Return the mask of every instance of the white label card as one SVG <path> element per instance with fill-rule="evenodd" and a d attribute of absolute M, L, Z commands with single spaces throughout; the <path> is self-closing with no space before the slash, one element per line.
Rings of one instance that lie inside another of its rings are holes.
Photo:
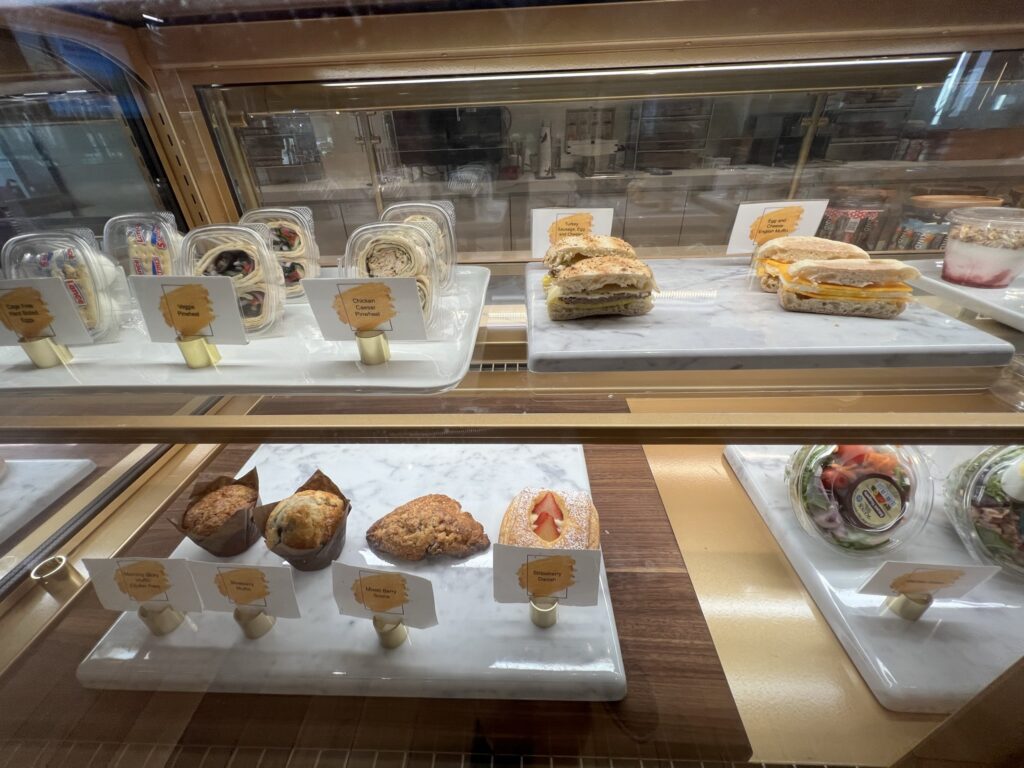
<path fill-rule="evenodd" d="M 934 564 L 894 561 L 885 561 L 857 591 L 862 594 L 885 596 L 928 593 L 937 598 L 960 598 L 976 587 L 987 581 L 1000 571 L 999 566 Z"/>
<path fill-rule="evenodd" d="M 563 236 L 590 234 L 597 235 L 610 235 L 613 221 L 614 208 L 537 208 L 532 210 L 531 253 L 533 259 L 542 259 L 549 247 Z"/>
<path fill-rule="evenodd" d="M 170 605 L 182 612 L 202 612 L 203 605 L 186 560 L 182 559 L 138 558 L 121 558 L 87 559 L 83 561 L 101 603 L 107 609 L 121 611 L 134 611 L 143 605 L 154 607 Z"/>
<path fill-rule="evenodd" d="M 17 345 L 22 338 L 52 338 L 59 343 L 69 345 L 92 344 L 93 340 L 85 325 L 69 290 L 62 279 L 55 277 L 0 280 L 0 345 L 9 346 Z M 19 333 L 18 329 L 25 329 L 35 327 L 31 332 Z"/>
<path fill-rule="evenodd" d="M 384 330 L 390 340 L 424 341 L 427 337 L 422 308 L 415 278 L 355 278 L 329 277 L 304 279 L 302 284 L 323 337 L 330 341 L 353 340 L 357 331 Z"/>
<path fill-rule="evenodd" d="M 427 579 L 399 571 L 375 569 L 336 562 L 332 564 L 333 593 L 340 613 L 345 615 L 371 619 L 377 616 L 392 620 L 400 620 L 408 626 L 416 628 L 428 628 L 438 624 L 432 583 Z"/>
<path fill-rule="evenodd" d="M 588 606 L 598 602 L 601 558 L 601 550 L 569 550 L 522 547 L 493 544 L 493 584 L 495 601 L 501 603 L 523 603 L 535 598 L 552 598 L 565 605 Z"/>
<path fill-rule="evenodd" d="M 214 343 L 228 345 L 243 345 L 248 343 L 237 297 L 231 278 L 224 276 L 193 276 L 131 275 L 129 279 L 132 290 L 139 303 L 148 333 L 153 342 L 172 343 L 186 337 L 203 337 Z"/>
<path fill-rule="evenodd" d="M 815 236 L 829 201 L 823 200 L 790 200 L 744 203 L 739 206 L 727 247 L 726 255 L 752 254 L 756 247 L 775 238 L 785 236 Z"/>
<path fill-rule="evenodd" d="M 226 562 L 188 561 L 189 566 L 206 610 L 232 612 L 235 608 L 242 607 L 261 609 L 273 616 L 283 618 L 301 618 L 293 580 L 291 567 L 238 564 Z"/>

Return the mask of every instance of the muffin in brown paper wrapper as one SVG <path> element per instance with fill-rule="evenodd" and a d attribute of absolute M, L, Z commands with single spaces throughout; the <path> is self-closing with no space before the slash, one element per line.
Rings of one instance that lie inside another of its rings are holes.
<path fill-rule="evenodd" d="M 254 517 L 259 504 L 259 477 L 255 468 L 240 478 L 222 476 L 206 483 L 198 484 L 194 486 L 184 510 L 181 514 L 167 517 L 172 526 L 206 551 L 218 557 L 230 557 L 240 554 L 250 548 L 261 536 L 262 530 Z M 227 485 L 240 485 L 249 487 L 256 491 L 257 497 L 252 504 L 241 508 L 231 515 L 217 531 L 207 536 L 200 536 L 182 527 L 185 513 L 202 498 Z"/>
<path fill-rule="evenodd" d="M 307 490 L 328 492 L 342 499 L 344 509 L 343 516 L 330 539 L 322 547 L 311 549 L 299 549 L 280 544 L 274 547 L 268 547 L 273 553 L 283 558 L 298 571 L 313 571 L 325 568 L 338 558 L 345 544 L 347 522 L 351 507 L 351 502 L 330 478 L 317 469 L 304 484 L 295 490 L 295 494 Z M 254 519 L 262 535 L 266 538 L 266 524 L 271 513 L 280 501 L 260 506 L 254 512 Z"/>

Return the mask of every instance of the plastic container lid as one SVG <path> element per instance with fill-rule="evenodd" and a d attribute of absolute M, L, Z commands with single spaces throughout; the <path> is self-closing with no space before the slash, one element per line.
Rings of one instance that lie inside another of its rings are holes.
<path fill-rule="evenodd" d="M 1003 205 L 1002 199 L 994 197 L 965 195 L 951 195 L 936 194 L 932 195 L 916 195 L 909 198 L 909 205 L 921 209 L 933 211 L 951 211 L 958 208 L 978 206 L 998 207 Z"/>
<path fill-rule="evenodd" d="M 952 471 L 945 485 L 946 512 L 966 547 L 979 563 L 999 565 L 1007 572 L 1024 579 L 1024 445 L 990 447 Z"/>
<path fill-rule="evenodd" d="M 804 530 L 837 551 L 856 556 L 875 556 L 889 553 L 901 547 L 921 530 L 927 521 L 932 506 L 932 479 L 924 457 L 912 447 L 888 445 L 812 445 L 802 447 L 793 454 L 787 466 L 785 476 L 795 514 Z"/>
<path fill-rule="evenodd" d="M 264 224 L 270 229 L 272 250 L 281 267 L 286 290 L 286 297 L 290 299 L 300 299 L 306 296 L 300 281 L 307 277 L 311 278 L 320 276 L 320 253 L 315 238 L 312 211 L 307 207 L 287 208 L 261 208 L 248 211 L 241 217 L 239 224 Z"/>
<path fill-rule="evenodd" d="M 949 220 L 954 223 L 983 227 L 989 227 L 1024 232 L 1024 209 L 1004 207 L 970 207 L 968 208 L 958 208 L 951 211 L 948 216 Z"/>
<path fill-rule="evenodd" d="M 285 292 L 283 274 L 271 250 L 271 233 L 264 224 L 243 225 L 211 225 L 191 230 L 183 240 L 179 262 L 175 267 L 176 274 L 231 277 L 238 297 L 239 307 L 247 333 L 257 335 L 267 331 L 283 315 Z"/>
<path fill-rule="evenodd" d="M 438 261 L 432 244 L 421 227 L 403 223 L 377 223 L 361 226 L 354 231 L 348 241 L 344 258 L 345 274 L 354 277 L 415 277 L 426 324 L 430 324 L 437 310 L 439 289 Z"/>
<path fill-rule="evenodd" d="M 177 230 L 173 214 L 165 212 L 131 213 L 113 217 L 106 223 L 103 233 L 104 250 L 129 275 L 159 275 L 172 274 L 180 251 L 182 236 Z"/>
<path fill-rule="evenodd" d="M 381 216 L 381 222 L 414 224 L 422 229 L 430 240 L 437 258 L 439 278 L 442 290 L 448 290 L 454 282 L 457 263 L 457 251 L 453 219 L 446 206 L 440 203 L 424 202 L 409 202 L 395 204 L 388 207 Z"/>
<path fill-rule="evenodd" d="M 98 250 L 93 233 L 85 231 L 58 231 L 24 234 L 10 239 L 3 247 L 0 257 L 4 276 L 12 279 L 57 277 L 63 279 L 68 292 L 92 338 L 97 341 L 108 340 L 115 337 L 119 326 L 118 314 L 125 310 L 128 300 L 123 275 L 111 259 Z"/>

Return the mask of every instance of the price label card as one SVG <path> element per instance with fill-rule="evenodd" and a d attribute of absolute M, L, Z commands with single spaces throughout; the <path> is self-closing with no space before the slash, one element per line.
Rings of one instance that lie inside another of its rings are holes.
<path fill-rule="evenodd" d="M 787 236 L 815 236 L 829 201 L 824 200 L 794 200 L 744 203 L 739 206 L 726 251 L 727 255 L 752 254 L 756 247 L 778 237 Z"/>
<path fill-rule="evenodd" d="M 344 615 L 370 619 L 377 616 L 400 620 L 409 627 L 428 628 L 438 624 L 432 583 L 428 579 L 397 571 L 381 570 L 335 562 L 332 566 L 333 591 L 339 612 Z"/>
<path fill-rule="evenodd" d="M 172 277 L 159 275 L 149 276 L 131 275 L 129 279 L 133 293 L 137 297 L 150 338 L 153 342 L 168 343 L 189 337 L 203 337 L 218 344 L 241 345 L 248 343 L 236 293 L 231 278 L 223 276 L 192 276 Z"/>
<path fill-rule="evenodd" d="M 102 606 L 108 609 L 122 611 L 133 611 L 144 605 L 156 607 L 168 604 L 182 612 L 199 612 L 204 607 L 185 559 L 135 558 L 112 558 L 107 559 L 87 559 L 83 560 Z"/>
<path fill-rule="evenodd" d="M 885 596 L 894 596 L 902 594 L 929 594 L 936 598 L 959 598 L 991 578 L 1001 570 L 998 566 L 932 564 L 895 561 L 885 561 L 857 591 L 862 594 Z"/>
<path fill-rule="evenodd" d="M 588 234 L 599 235 L 610 235 L 613 221 L 614 209 L 610 208 L 532 208 L 531 253 L 533 259 L 542 259 L 549 247 L 563 237 Z"/>
<path fill-rule="evenodd" d="M 200 561 L 189 561 L 188 565 L 191 570 L 206 610 L 230 612 L 239 607 L 258 608 L 273 616 L 283 618 L 300 618 L 300 612 L 292 576 L 292 569 L 287 566 L 269 566 Z"/>
<path fill-rule="evenodd" d="M 323 337 L 328 340 L 352 340 L 358 331 L 384 330 L 392 340 L 426 340 L 427 336 L 416 278 L 321 278 L 303 279 L 302 284 Z"/>
<path fill-rule="evenodd" d="M 24 340 L 51 338 L 62 344 L 73 345 L 94 343 L 72 298 L 61 279 L 56 277 L 46 278 L 0 280 L 0 345 L 13 346 Z"/>
<path fill-rule="evenodd" d="M 499 544 L 493 544 L 493 584 L 495 601 L 501 603 L 517 603 L 528 602 L 533 598 L 553 598 L 563 604 L 582 606 L 594 605 L 598 602 L 601 556 L 601 550 L 569 550 L 521 547 Z"/>

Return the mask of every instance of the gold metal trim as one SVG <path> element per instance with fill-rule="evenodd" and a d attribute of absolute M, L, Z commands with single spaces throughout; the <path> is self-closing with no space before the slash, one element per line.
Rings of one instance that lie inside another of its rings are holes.
<path fill-rule="evenodd" d="M 333 415 L 187 416 L 126 417 L 118 418 L 82 416 L 70 424 L 64 417 L 8 418 L 0 427 L 0 442 L 94 442 L 150 440 L 165 442 L 273 442 L 378 441 L 383 434 L 393 441 L 430 442 L 436 441 L 664 444 L 679 443 L 772 443 L 892 440 L 933 443 L 1008 443 L 1024 440 L 1024 413 L 918 413 L 866 412 L 857 414 L 809 411 L 786 413 L 761 412 L 636 414 L 628 413 L 477 414 L 463 413 Z"/>

